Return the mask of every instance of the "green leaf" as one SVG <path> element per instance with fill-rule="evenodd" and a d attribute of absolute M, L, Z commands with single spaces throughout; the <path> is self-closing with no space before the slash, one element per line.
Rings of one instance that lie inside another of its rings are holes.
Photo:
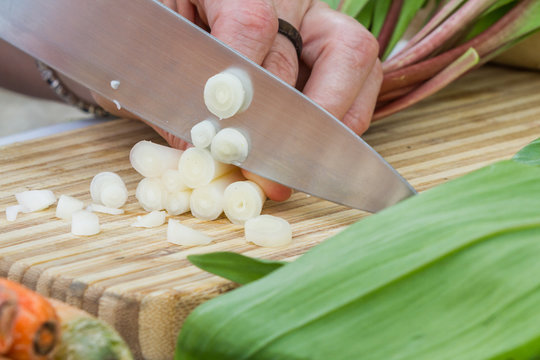
<path fill-rule="evenodd" d="M 464 42 L 469 40 L 473 38 L 489 28 L 504 16 L 516 3 L 512 1 L 507 4 L 503 4 L 499 3 L 495 5 L 496 7 L 489 10 L 481 17 L 477 20 L 470 31 L 464 39 Z"/>
<path fill-rule="evenodd" d="M 187 317 L 178 340 L 176 359 L 357 359 L 392 359 L 413 360 L 450 359 L 471 360 L 494 359 L 530 359 L 540 353 L 540 240 L 540 168 L 511 161 L 503 161 L 449 182 L 406 200 L 375 215 L 367 217 L 312 249 L 295 261 L 278 269 L 262 279 L 204 303 Z"/>
<path fill-rule="evenodd" d="M 384 59 L 389 55 L 395 46 L 398 42 L 403 36 L 408 27 L 412 20 L 420 9 L 426 4 L 426 0 L 404 0 L 403 3 L 398 21 L 395 28 L 385 52 L 383 58 Z"/>
<path fill-rule="evenodd" d="M 378 37 L 382 28 L 392 0 L 374 0 L 375 3 L 373 19 L 371 27 L 371 31 L 374 36 Z"/>
<path fill-rule="evenodd" d="M 233 252 L 215 252 L 206 254 L 190 255 L 187 257 L 190 262 L 196 266 L 204 270 L 232 281 L 241 284 L 247 284 L 263 277 L 286 264 L 285 262 L 273 261 L 252 258 Z"/>
<path fill-rule="evenodd" d="M 331 8 L 335 10 L 337 9 L 339 5 L 342 0 L 321 0 L 324 2 L 328 4 Z"/>
<path fill-rule="evenodd" d="M 529 165 L 540 166 L 540 139 L 536 139 L 517 153 L 513 158 L 513 160 L 522 163 Z"/>
<path fill-rule="evenodd" d="M 364 8 L 369 1 L 370 0 L 345 0 L 344 4 L 341 11 L 344 13 L 353 17 L 356 17 Z"/>
<path fill-rule="evenodd" d="M 357 21 L 361 23 L 366 29 L 370 29 L 373 18 L 375 5 L 375 1 L 369 1 L 360 12 L 356 17 Z"/>

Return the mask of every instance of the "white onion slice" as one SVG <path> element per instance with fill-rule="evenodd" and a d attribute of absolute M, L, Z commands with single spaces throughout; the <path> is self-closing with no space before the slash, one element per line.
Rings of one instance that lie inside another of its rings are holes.
<path fill-rule="evenodd" d="M 117 90 L 118 89 L 120 85 L 120 81 L 118 80 L 112 80 L 110 83 L 111 88 L 115 90 Z"/>
<path fill-rule="evenodd" d="M 201 148 L 205 148 L 209 147 L 213 138 L 216 134 L 216 128 L 211 120 L 205 120 L 198 123 L 192 127 L 191 132 L 191 141 L 194 146 Z"/>
<path fill-rule="evenodd" d="M 136 197 L 139 203 L 144 210 L 149 212 L 151 211 L 164 209 L 166 201 L 167 193 L 160 179 L 154 178 L 143 178 L 139 183 L 136 189 Z"/>
<path fill-rule="evenodd" d="M 224 210 L 225 214 L 230 221 L 235 224 L 242 225 L 248 220 L 260 215 L 266 198 L 264 192 L 261 187 L 254 182 L 248 180 L 231 183 L 224 191 Z"/>
<path fill-rule="evenodd" d="M 246 90 L 241 78 L 230 71 L 226 71 L 215 75 L 208 79 L 205 85 L 204 92 L 204 101 L 209 111 L 220 119 L 225 119 L 231 117 L 247 107 L 251 99 L 250 94 L 246 94 Z"/>
<path fill-rule="evenodd" d="M 190 200 L 190 206 L 192 215 L 201 220 L 214 220 L 218 218 L 223 211 L 224 193 L 225 189 L 232 183 L 237 181 L 244 180 L 243 176 L 241 175 L 240 171 L 234 171 L 211 182 L 210 184 L 196 188 L 192 193 Z"/>
<path fill-rule="evenodd" d="M 232 128 L 226 128 L 219 131 L 213 139 L 211 145 L 211 152 L 213 157 L 220 162 L 231 164 L 240 164 L 247 158 L 249 151 L 249 146 L 248 141 L 244 135 L 239 130 Z"/>
<path fill-rule="evenodd" d="M 165 209 L 169 215 L 180 215 L 190 211 L 190 198 L 192 193 L 190 189 L 189 191 L 183 191 L 172 193 L 167 193 L 167 198 L 165 204 Z"/>
<path fill-rule="evenodd" d="M 134 145 L 130 152 L 130 160 L 132 167 L 144 177 L 161 177 L 165 170 L 170 169 L 177 169 L 179 160 L 183 152 L 180 150 L 143 140 Z"/>
<path fill-rule="evenodd" d="M 168 169 L 161 175 L 161 180 L 164 187 L 167 192 L 177 192 L 189 190 L 189 188 L 184 182 L 182 175 L 179 170 Z"/>
<path fill-rule="evenodd" d="M 73 213 L 82 209 L 83 209 L 84 205 L 82 201 L 70 196 L 66 195 L 61 195 L 58 202 L 56 209 L 56 217 L 66 220 L 71 220 Z"/>
<path fill-rule="evenodd" d="M 164 224 L 166 219 L 166 213 L 163 211 L 152 211 L 146 215 L 137 217 L 137 221 L 130 226 L 136 227 L 151 228 L 160 226 Z"/>
<path fill-rule="evenodd" d="M 93 213 L 86 210 L 80 210 L 73 213 L 72 216 L 71 232 L 75 235 L 85 236 L 89 236 L 97 234 L 100 232 L 100 228 L 99 219 L 97 215 Z"/>
<path fill-rule="evenodd" d="M 15 194 L 17 200 L 21 208 L 20 210 L 25 213 L 33 212 L 42 210 L 47 208 L 56 202 L 56 197 L 52 191 L 48 190 L 29 190 L 31 191 L 26 191 Z"/>
<path fill-rule="evenodd" d="M 180 159 L 178 166 L 179 170 L 182 175 L 184 183 L 191 188 L 196 188 L 210 183 L 214 179 L 235 169 L 232 165 L 224 164 L 215 160 L 212 155 L 208 150 L 194 147 L 186 150 Z"/>
<path fill-rule="evenodd" d="M 123 209 L 113 208 L 107 207 L 100 204 L 91 204 L 87 206 L 86 210 L 93 212 L 95 212 L 113 215 L 119 215 L 124 214 L 124 210 Z"/>
<path fill-rule="evenodd" d="M 14 205 L 6 208 L 5 213 L 6 211 L 6 217 L 7 221 L 15 221 L 17 217 L 18 213 L 22 211 L 22 206 L 20 205 Z"/>
<path fill-rule="evenodd" d="M 125 184 L 119 175 L 113 172 L 101 172 L 94 176 L 90 185 L 90 191 L 92 199 L 95 203 L 101 204 L 113 208 L 118 208 L 122 206 L 126 203 L 128 196 L 128 192 Z"/>
<path fill-rule="evenodd" d="M 182 224 L 178 220 L 169 219 L 167 231 L 167 241 L 174 244 L 187 246 L 198 245 L 206 245 L 212 242 L 214 240 L 212 238 L 205 234 Z"/>
<path fill-rule="evenodd" d="M 257 245 L 267 247 L 279 247 L 287 245 L 292 242 L 292 231 L 291 226 L 285 219 L 269 215 L 260 215 L 260 216 L 250 219 L 245 224 L 245 233 L 246 241 L 251 242 Z"/>

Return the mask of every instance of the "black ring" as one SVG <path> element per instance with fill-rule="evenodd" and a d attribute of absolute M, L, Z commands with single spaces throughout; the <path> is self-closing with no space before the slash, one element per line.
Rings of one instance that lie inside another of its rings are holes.
<path fill-rule="evenodd" d="M 295 48 L 299 59 L 301 55 L 303 43 L 301 36 L 298 30 L 292 25 L 279 17 L 278 22 L 279 22 L 278 33 L 283 35 L 291 41 Z"/>

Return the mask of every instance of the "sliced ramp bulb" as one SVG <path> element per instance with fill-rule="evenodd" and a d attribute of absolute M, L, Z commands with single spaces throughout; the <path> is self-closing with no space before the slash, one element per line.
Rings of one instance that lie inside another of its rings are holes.
<path fill-rule="evenodd" d="M 70 196 L 66 195 L 61 195 L 58 201 L 56 209 L 56 217 L 66 220 L 71 220 L 73 213 L 83 209 L 84 205 L 82 201 Z"/>
<path fill-rule="evenodd" d="M 194 146 L 201 148 L 205 148 L 209 147 L 211 143 L 213 138 L 216 134 L 216 129 L 212 121 L 208 120 L 203 120 L 205 121 L 200 122 L 192 127 L 191 132 L 191 141 Z"/>
<path fill-rule="evenodd" d="M 249 145 L 247 139 L 239 130 L 231 128 L 226 128 L 221 130 L 220 130 L 212 140 L 211 149 L 212 156 L 217 160 L 224 163 L 235 164 L 241 163 L 247 158 L 249 150 Z"/>
<path fill-rule="evenodd" d="M 197 218 L 203 220 L 214 220 L 218 218 L 223 211 L 224 195 L 225 190 L 231 183 L 245 179 L 243 177 L 239 171 L 235 171 L 217 179 L 206 185 L 193 190 L 190 200 L 190 206 L 192 215 Z"/>
<path fill-rule="evenodd" d="M 200 245 L 205 245 L 210 243 L 214 240 L 205 234 L 182 224 L 176 220 L 170 219 L 168 223 L 167 234 L 167 241 L 174 244 L 187 246 Z"/>
<path fill-rule="evenodd" d="M 179 160 L 183 152 L 180 150 L 143 140 L 134 145 L 130 152 L 130 160 L 132 167 L 144 177 L 161 177 L 166 169 L 177 169 Z"/>
<path fill-rule="evenodd" d="M 197 188 L 210 183 L 214 179 L 233 170 L 233 166 L 216 161 L 208 150 L 194 147 L 186 150 L 180 159 L 178 166 L 179 170 L 182 175 L 184 183 L 191 188 Z"/>
<path fill-rule="evenodd" d="M 124 213 L 124 209 L 106 207 L 106 206 L 98 204 L 91 204 L 87 206 L 86 210 L 88 211 L 102 213 L 112 215 L 120 215 Z"/>
<path fill-rule="evenodd" d="M 107 207 L 115 208 L 119 208 L 126 203 L 128 196 L 128 192 L 124 182 L 119 175 L 113 172 L 100 172 L 92 180 L 90 187 L 90 191 L 92 199 L 95 203 L 101 204 Z"/>
<path fill-rule="evenodd" d="M 224 210 L 225 214 L 230 221 L 235 224 L 242 225 L 248 220 L 260 215 L 265 201 L 266 197 L 261 187 L 252 181 L 239 181 L 231 184 L 225 189 L 224 196 Z"/>
<path fill-rule="evenodd" d="M 165 209 L 169 215 L 180 215 L 190 211 L 190 204 L 191 190 L 186 191 L 182 191 L 173 193 L 167 193 L 167 198 L 165 204 Z"/>
<path fill-rule="evenodd" d="M 269 215 L 260 215 L 260 216 L 250 219 L 245 224 L 245 233 L 246 241 L 251 242 L 257 245 L 265 247 L 279 247 L 287 245 L 292 242 L 292 230 L 290 224 L 285 219 Z"/>
<path fill-rule="evenodd" d="M 179 170 L 167 169 L 161 177 L 162 184 L 167 192 L 176 192 L 185 191 L 190 188 L 184 183 L 183 177 Z"/>
<path fill-rule="evenodd" d="M 164 209 L 167 197 L 167 193 L 160 179 L 152 178 L 145 178 L 140 181 L 136 189 L 136 197 L 139 203 L 144 210 L 150 212 L 156 210 L 160 210 Z"/>
<path fill-rule="evenodd" d="M 220 119 L 230 118 L 239 112 L 246 109 L 251 101 L 252 93 L 251 85 L 248 76 L 241 71 L 229 70 L 215 75 L 208 79 L 205 85 L 204 92 L 204 101 L 209 111 Z"/>
<path fill-rule="evenodd" d="M 164 224 L 166 219 L 166 213 L 163 211 L 153 211 L 143 216 L 138 216 L 136 222 L 130 225 L 134 227 L 151 228 L 160 226 Z"/>
<path fill-rule="evenodd" d="M 89 236 L 97 234 L 100 232 L 100 228 L 99 219 L 97 215 L 93 213 L 86 210 L 80 210 L 72 213 L 72 221 L 71 230 L 72 234 L 76 235 L 85 236 Z"/>
<path fill-rule="evenodd" d="M 46 209 L 50 206 L 56 202 L 56 197 L 52 191 L 48 190 L 29 190 L 31 191 L 26 191 L 15 194 L 16 199 L 21 207 L 20 210 L 25 213 L 33 212 L 42 210 Z"/>
<path fill-rule="evenodd" d="M 15 221 L 18 215 L 18 213 L 22 211 L 22 209 L 21 205 L 15 205 L 13 206 L 8 206 L 5 211 L 6 215 L 6 220 L 12 222 L 10 221 Z"/>

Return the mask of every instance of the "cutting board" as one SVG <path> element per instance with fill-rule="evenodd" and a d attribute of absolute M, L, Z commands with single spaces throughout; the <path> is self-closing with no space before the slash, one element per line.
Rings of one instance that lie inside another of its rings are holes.
<path fill-rule="evenodd" d="M 199 221 L 188 214 L 176 217 L 182 222 L 215 238 L 215 243 L 207 246 L 185 247 L 166 242 L 166 226 L 143 230 L 130 227 L 137 215 L 144 215 L 133 195 L 141 176 L 131 169 L 128 158 L 129 149 L 140 140 L 162 141 L 150 128 L 136 121 L 116 120 L 84 129 L 0 148 L 0 211 L 16 203 L 13 194 L 26 189 L 51 189 L 58 195 L 67 194 L 90 203 L 89 186 L 92 177 L 100 171 L 116 171 L 125 181 L 131 194 L 123 216 L 99 215 L 103 230 L 96 236 L 80 237 L 70 234 L 70 224 L 54 217 L 54 207 L 37 213 L 23 214 L 14 222 L 6 222 L 4 215 L 0 217 L 0 276 L 6 276 L 42 293 L 82 308 L 114 325 L 129 344 L 138 359 L 171 359 L 176 336 L 186 315 L 201 302 L 233 289 L 236 285 L 191 266 L 185 257 L 190 254 L 227 250 L 268 259 L 291 260 L 368 214 L 300 193 L 283 203 L 267 202 L 263 212 L 285 218 L 292 224 L 294 240 L 292 245 L 279 249 L 262 248 L 245 242 L 242 228 L 231 224 L 223 217 L 211 222 Z M 509 158 L 519 149 L 540 135 L 540 73 L 485 67 L 468 75 L 446 89 L 412 108 L 374 124 L 364 138 L 402 174 L 417 190 L 422 191 L 498 160 Z"/>

